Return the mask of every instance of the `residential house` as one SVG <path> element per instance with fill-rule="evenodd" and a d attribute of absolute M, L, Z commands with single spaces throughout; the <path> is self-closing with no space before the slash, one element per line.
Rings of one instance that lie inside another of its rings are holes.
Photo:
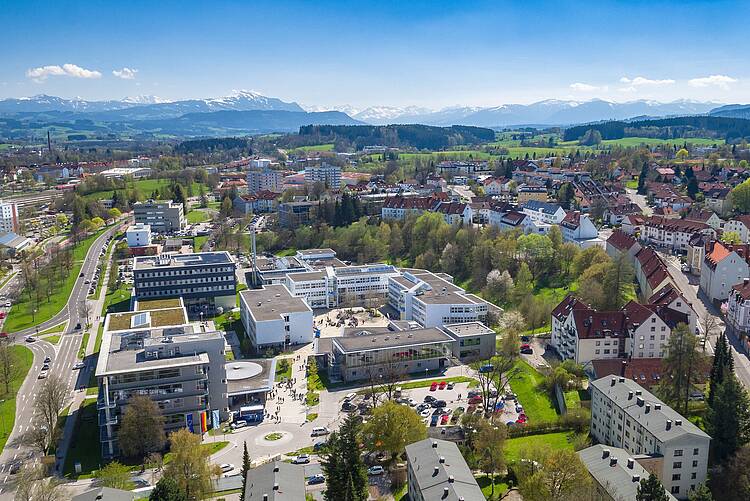
<path fill-rule="evenodd" d="M 748 263 L 750 259 L 750 244 L 734 245 L 726 244 L 719 241 L 711 241 L 706 244 L 705 256 L 700 275 L 700 290 L 713 302 L 723 301 L 728 299 L 731 289 L 734 285 L 742 282 L 744 278 L 750 276 L 750 267 Z"/>
<path fill-rule="evenodd" d="M 726 222 L 723 228 L 725 232 L 735 232 L 739 234 L 741 243 L 750 243 L 750 215 L 746 215 L 742 215 L 736 216 Z"/>
<path fill-rule="evenodd" d="M 484 495 L 456 444 L 450 441 L 428 438 L 406 446 L 408 496 L 410 501 L 428 501 L 439 500 L 443 501 L 478 500 L 484 499 Z"/>
<path fill-rule="evenodd" d="M 685 297 L 676 285 L 668 283 L 647 299 L 648 305 L 656 305 L 670 308 L 673 310 L 678 311 L 687 315 L 689 329 L 693 332 L 697 332 L 697 325 L 698 319 L 697 314 L 691 303 L 687 301 Z"/>
<path fill-rule="evenodd" d="M 723 216 L 727 215 L 730 211 L 732 207 L 730 197 L 731 189 L 728 187 L 723 187 L 703 191 L 705 204 L 708 207 L 715 212 Z"/>
<path fill-rule="evenodd" d="M 656 247 L 665 248 L 680 252 L 687 252 L 690 240 L 695 233 L 700 233 L 709 238 L 715 238 L 716 234 L 715 230 L 707 224 L 702 222 L 679 219 L 669 219 L 657 216 L 653 216 L 646 219 L 644 227 L 645 232 L 641 235 L 641 239 Z"/>
<path fill-rule="evenodd" d="M 703 210 L 693 209 L 685 215 L 684 220 L 698 222 L 706 224 L 718 232 L 724 224 L 724 221 L 714 212 L 710 210 Z"/>
<path fill-rule="evenodd" d="M 746 351 L 750 346 L 750 278 L 744 278 L 742 282 L 733 286 L 728 299 L 727 306 L 726 323 L 731 332 L 735 334 L 744 344 Z"/>
<path fill-rule="evenodd" d="M 598 245 L 604 247 L 604 241 L 598 238 L 598 230 L 591 220 L 588 215 L 582 213 L 577 211 L 571 211 L 566 214 L 560 225 L 562 231 L 563 239 L 567 242 L 574 243 L 583 248 L 586 248 L 594 245 Z"/>
<path fill-rule="evenodd" d="M 606 241 L 605 249 L 608 255 L 613 259 L 617 259 L 621 254 L 626 253 L 628 256 L 628 260 L 632 263 L 635 255 L 641 248 L 641 246 L 634 237 L 619 229 L 615 229 Z"/>

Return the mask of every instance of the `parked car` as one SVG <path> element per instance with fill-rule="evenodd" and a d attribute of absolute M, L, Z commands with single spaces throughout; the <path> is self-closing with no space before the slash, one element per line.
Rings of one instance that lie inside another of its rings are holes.
<path fill-rule="evenodd" d="M 479 372 L 482 373 L 489 372 L 493 370 L 494 369 L 494 365 L 490 364 L 485 364 L 487 365 L 484 365 L 479 368 Z"/>
<path fill-rule="evenodd" d="M 451 417 L 447 414 L 445 414 L 441 416 L 440 423 L 442 425 L 447 425 L 450 418 Z"/>
<path fill-rule="evenodd" d="M 437 400 L 433 402 L 432 405 L 435 408 L 442 408 L 446 406 L 447 404 L 445 400 Z"/>
<path fill-rule="evenodd" d="M 424 418 L 428 417 L 431 415 L 432 411 L 428 408 L 429 409 L 424 409 L 420 412 L 420 416 Z"/>
<path fill-rule="evenodd" d="M 220 465 L 220 468 L 223 473 L 226 473 L 233 470 L 235 465 L 228 463 Z"/>
<path fill-rule="evenodd" d="M 323 449 L 327 444 L 327 442 L 325 441 L 319 441 L 314 444 L 313 449 L 315 451 L 319 451 Z"/>
<path fill-rule="evenodd" d="M 44 363 L 49 363 L 51 362 L 51 358 L 48 356 L 47 355 L 44 359 Z"/>
<path fill-rule="evenodd" d="M 42 371 L 38 376 L 38 379 L 45 379 L 47 377 L 47 373 L 46 371 Z"/>
<path fill-rule="evenodd" d="M 474 395 L 476 396 L 472 396 L 468 401 L 469 404 L 477 404 L 482 402 L 483 400 L 481 396 L 479 395 Z"/>
<path fill-rule="evenodd" d="M 247 421 L 243 420 L 240 420 L 233 422 L 230 426 L 231 429 L 234 430 L 246 427 L 247 425 Z"/>
<path fill-rule="evenodd" d="M 325 476 L 322 474 L 316 474 L 311 476 L 308 480 L 308 484 L 312 485 L 316 484 L 320 484 L 325 482 Z"/>
<path fill-rule="evenodd" d="M 311 432 L 311 436 L 322 436 L 327 435 L 331 432 L 330 431 L 327 427 L 314 427 Z"/>
<path fill-rule="evenodd" d="M 8 337 L 8 333 L 6 332 L 0 332 L 0 339 L 7 339 Z"/>
<path fill-rule="evenodd" d="M 436 426 L 440 417 L 439 415 L 433 415 L 430 421 L 430 426 L 432 427 Z"/>
<path fill-rule="evenodd" d="M 440 390 L 446 389 L 447 383 L 446 381 L 441 381 L 438 386 Z"/>
<path fill-rule="evenodd" d="M 448 390 L 452 390 L 454 387 L 455 386 L 453 382 L 449 382 L 446 387 Z"/>
<path fill-rule="evenodd" d="M 6 313 L 1 311 L 0 312 L 0 319 L 2 319 L 6 317 Z"/>
<path fill-rule="evenodd" d="M 436 399 L 434 396 L 428 395 L 424 397 L 423 401 L 426 403 L 430 403 L 436 400 Z"/>
<path fill-rule="evenodd" d="M 293 464 L 306 464 L 310 463 L 310 456 L 306 454 L 303 454 L 296 456 L 292 461 Z"/>
<path fill-rule="evenodd" d="M 73 365 L 73 369 L 77 370 L 85 367 L 85 364 L 82 362 L 77 362 L 77 363 Z"/>
<path fill-rule="evenodd" d="M 385 471 L 383 467 L 379 465 L 375 465 L 368 468 L 367 473 L 369 475 L 381 475 L 385 473 Z"/>
<path fill-rule="evenodd" d="M 432 384 L 430 386 L 429 391 L 436 391 L 437 387 L 438 387 L 438 383 L 436 382 L 432 382 Z"/>
<path fill-rule="evenodd" d="M 419 403 L 413 398 L 409 398 L 408 401 L 408 405 L 412 407 L 414 407 Z"/>
<path fill-rule="evenodd" d="M 526 354 L 528 355 L 533 354 L 533 350 L 529 345 L 525 345 L 521 347 L 520 352 L 522 354 Z"/>

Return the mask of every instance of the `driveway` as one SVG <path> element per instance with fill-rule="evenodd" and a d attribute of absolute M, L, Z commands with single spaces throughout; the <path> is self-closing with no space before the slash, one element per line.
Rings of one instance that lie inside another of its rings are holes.
<path fill-rule="evenodd" d="M 632 189 L 626 189 L 626 194 L 630 201 L 640 207 L 645 216 L 649 216 L 653 214 L 653 210 L 648 206 L 647 201 L 645 196 L 638 194 L 636 190 Z"/>

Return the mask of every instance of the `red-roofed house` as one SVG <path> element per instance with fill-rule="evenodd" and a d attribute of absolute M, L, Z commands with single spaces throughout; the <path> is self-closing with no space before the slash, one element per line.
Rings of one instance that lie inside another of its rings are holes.
<path fill-rule="evenodd" d="M 644 226 L 644 232 L 640 238 L 658 247 L 671 249 L 683 252 L 687 252 L 690 239 L 695 233 L 700 233 L 709 238 L 716 238 L 716 232 L 707 224 L 702 222 L 677 219 L 671 219 L 660 216 L 653 216 L 646 219 Z"/>
<path fill-rule="evenodd" d="M 674 284 L 670 283 L 660 289 L 649 298 L 647 302 L 654 305 L 664 306 L 683 313 L 688 316 L 688 324 L 692 332 L 696 332 L 697 322 L 697 315 L 691 303 L 687 301 L 685 297 Z"/>
<path fill-rule="evenodd" d="M 470 205 L 465 203 L 451 202 L 441 202 L 433 211 L 443 215 L 445 222 L 451 225 L 464 223 L 469 226 L 472 222 L 473 212 Z"/>
<path fill-rule="evenodd" d="M 750 275 L 750 267 L 748 263 L 750 248 L 749 244 L 735 245 L 725 244 L 719 241 L 711 241 L 706 244 L 704 261 L 700 275 L 700 288 L 712 302 L 727 300 L 733 286 L 740 283 Z"/>
<path fill-rule="evenodd" d="M 657 385 L 662 377 L 662 360 L 659 358 L 643 358 L 621 359 L 606 359 L 592 360 L 587 369 L 591 374 L 592 380 L 608 376 L 619 376 L 629 378 L 636 382 L 648 390 L 653 386 Z"/>
<path fill-rule="evenodd" d="M 615 259 L 624 253 L 628 254 L 630 263 L 635 255 L 641 248 L 641 246 L 633 236 L 627 234 L 619 229 L 615 229 L 606 242 L 606 250 L 608 255 L 614 259 Z"/>

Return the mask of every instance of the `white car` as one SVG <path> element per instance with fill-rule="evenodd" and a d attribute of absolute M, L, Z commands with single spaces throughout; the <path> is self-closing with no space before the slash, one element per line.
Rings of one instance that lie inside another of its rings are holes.
<path fill-rule="evenodd" d="M 223 473 L 226 473 L 233 470 L 234 469 L 234 465 L 229 463 L 224 464 L 220 465 L 220 468 Z"/>
<path fill-rule="evenodd" d="M 429 409 L 423 409 L 425 410 L 421 411 L 420 416 L 424 418 L 429 417 L 432 413 L 432 409 L 428 408 Z"/>
<path fill-rule="evenodd" d="M 413 398 L 409 398 L 408 401 L 408 405 L 411 407 L 415 407 L 419 402 Z"/>
<path fill-rule="evenodd" d="M 247 426 L 247 422 L 243 420 L 242 420 L 231 423 L 230 428 L 233 430 L 239 429 Z"/>
<path fill-rule="evenodd" d="M 385 473 L 384 467 L 377 465 L 369 468 L 368 467 L 367 474 L 370 475 L 381 475 Z"/>
<path fill-rule="evenodd" d="M 306 464 L 310 463 L 310 456 L 306 454 L 303 454 L 296 456 L 292 461 L 293 464 Z"/>
<path fill-rule="evenodd" d="M 77 362 L 77 363 L 73 365 L 73 369 L 76 370 L 77 370 L 81 369 L 85 367 L 85 364 L 82 362 Z"/>
<path fill-rule="evenodd" d="M 11 301 L 7 301 L 5 304 L 6 309 L 7 308 L 10 308 L 12 305 Z"/>

